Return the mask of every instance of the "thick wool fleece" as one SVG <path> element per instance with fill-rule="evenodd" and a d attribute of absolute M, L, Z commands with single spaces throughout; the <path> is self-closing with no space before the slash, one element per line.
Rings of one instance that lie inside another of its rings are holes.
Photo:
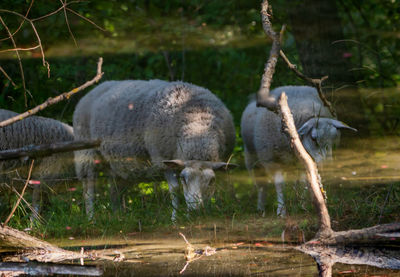
<path fill-rule="evenodd" d="M 226 161 L 233 150 L 235 139 L 235 131 L 231 114 L 220 100 L 207 89 L 184 82 L 169 82 L 158 80 L 143 81 L 139 80 L 129 80 L 125 81 L 106 81 L 94 89 L 81 99 L 74 112 L 73 123 L 76 139 L 102 139 L 102 144 L 98 150 L 76 151 L 76 166 L 78 177 L 83 178 L 94 177 L 93 160 L 100 157 L 108 163 L 113 174 L 123 178 L 144 178 L 148 176 L 160 175 L 163 166 L 162 161 L 172 159 L 214 161 Z"/>

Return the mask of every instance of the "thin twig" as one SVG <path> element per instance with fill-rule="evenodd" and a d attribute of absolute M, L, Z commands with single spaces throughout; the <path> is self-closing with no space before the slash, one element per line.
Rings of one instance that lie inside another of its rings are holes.
<path fill-rule="evenodd" d="M 22 63 L 20 55 L 18 50 L 15 51 L 17 57 L 20 70 L 21 74 L 22 81 L 24 92 L 25 107 L 27 107 L 27 100 L 26 89 L 25 78 Z M 13 36 L 8 27 L 3 20 L 1 16 L 0 17 L 0 21 L 6 30 L 10 38 L 15 49 L 17 49 L 17 46 Z"/>
<path fill-rule="evenodd" d="M 21 22 L 19 26 L 13 34 L 12 32 L 12 36 L 15 36 L 19 31 L 23 25 L 25 21 L 25 20 L 24 18 L 22 22 Z M 35 0 L 32 0 L 25 15 L 25 18 L 27 18 L 30 11 L 33 5 L 34 1 Z M 0 42 L 3 41 L 10 39 L 10 37 L 5 37 L 7 38 L 0 39 Z"/>
<path fill-rule="evenodd" d="M 40 45 L 38 45 L 33 47 L 27 48 L 14 48 L 10 49 L 0 50 L 0 53 L 8 52 L 17 51 L 29 51 L 34 50 L 40 47 Z"/>
<path fill-rule="evenodd" d="M 5 221 L 3 225 L 3 227 L 6 226 L 12 217 L 14 213 L 19 205 L 22 198 L 27 187 L 29 183 L 33 167 L 34 163 L 34 160 L 32 160 L 29 171 L 28 176 L 26 180 L 25 184 L 19 198 L 18 199 L 13 208 L 7 219 Z"/>
<path fill-rule="evenodd" d="M 94 22 L 88 18 L 85 17 L 75 11 L 71 9 L 66 6 L 66 9 L 72 13 L 76 15 L 82 19 L 90 23 L 98 29 L 105 32 L 107 30 L 98 25 Z M 70 1 L 69 5 L 71 3 Z"/>
<path fill-rule="evenodd" d="M 67 25 L 68 30 L 73 40 L 76 47 L 78 47 L 78 45 L 74 35 L 73 35 L 68 19 L 68 17 L 66 8 L 67 0 L 63 1 L 64 0 L 60 0 L 61 3 L 64 11 L 65 20 Z"/>
<path fill-rule="evenodd" d="M 16 86 L 16 85 L 5 71 L 0 65 L 0 70 L 3 74 L 11 83 L 15 88 Z"/>
<path fill-rule="evenodd" d="M 311 78 L 305 75 L 297 69 L 296 65 L 292 64 L 282 50 L 280 50 L 279 55 L 280 53 L 280 56 L 285 62 L 289 68 L 291 70 L 300 78 L 308 82 L 317 89 L 320 98 L 325 106 L 329 109 L 332 114 L 332 115 L 336 117 L 336 112 L 331 103 L 327 100 L 322 91 L 322 82 L 324 82 L 327 78 L 328 80 L 328 76 L 323 76 L 322 78 L 318 79 Z"/>
<path fill-rule="evenodd" d="M 50 98 L 41 104 L 23 113 L 8 119 L 4 121 L 0 122 L 0 128 L 6 126 L 30 116 L 46 108 L 51 105 L 55 104 L 65 99 L 68 99 L 75 94 L 80 91 L 88 87 L 97 82 L 102 78 L 103 74 L 102 69 L 102 64 L 103 60 L 100 56 L 97 66 L 97 73 L 95 77 L 91 80 L 78 87 L 73 89 L 58 96 L 53 98 Z"/>
<path fill-rule="evenodd" d="M 48 77 L 50 77 L 50 67 L 49 63 L 45 60 L 45 57 L 43 48 L 40 37 L 34 24 L 32 20 L 21 14 L 14 11 L 7 10 L 3 9 L 0 9 L 0 12 L 13 14 L 23 18 L 25 20 L 30 23 L 31 26 L 34 32 L 38 42 L 38 44 L 40 47 L 43 66 L 44 66 L 47 68 L 48 72 Z M 9 38 L 13 40 L 13 37 Z M 14 48 L 17 48 L 15 45 Z M 22 76 L 23 78 L 24 81 L 24 76 Z"/>

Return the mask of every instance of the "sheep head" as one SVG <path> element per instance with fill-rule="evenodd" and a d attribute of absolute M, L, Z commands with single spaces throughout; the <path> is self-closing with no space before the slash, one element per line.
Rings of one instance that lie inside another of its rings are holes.
<path fill-rule="evenodd" d="M 215 175 L 215 171 L 222 170 L 228 170 L 238 166 L 233 164 L 222 162 L 201 161 L 195 160 L 181 161 L 183 160 L 167 160 L 162 162 L 169 167 L 180 172 L 179 178 L 183 188 L 184 195 L 188 210 L 195 210 L 200 208 L 203 204 L 206 201 L 210 198 L 214 191 Z"/>
<path fill-rule="evenodd" d="M 358 131 L 342 122 L 335 119 L 329 118 L 319 118 L 315 117 L 310 119 L 302 125 L 298 132 L 301 138 L 303 144 L 308 153 L 312 156 L 317 163 L 319 163 L 328 158 L 332 158 L 332 150 L 333 146 L 337 144 L 340 137 L 340 133 L 339 129 L 346 129 Z"/>

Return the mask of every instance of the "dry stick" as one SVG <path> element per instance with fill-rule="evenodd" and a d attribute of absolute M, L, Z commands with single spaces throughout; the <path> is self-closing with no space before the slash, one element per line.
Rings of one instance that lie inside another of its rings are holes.
<path fill-rule="evenodd" d="M 16 85 L 5 71 L 0 65 L 0 70 L 3 74 L 11 83 L 15 88 L 16 86 Z"/>
<path fill-rule="evenodd" d="M 93 148 L 100 146 L 101 142 L 100 140 L 78 140 L 74 141 L 70 141 L 58 142 L 50 144 L 34 145 L 28 145 L 20 148 L 4 150 L 0 151 L 0 160 L 8 160 L 12 159 L 29 157 L 30 158 L 35 158 L 40 157 L 49 156 L 56 153 L 67 152 L 86 149 Z"/>
<path fill-rule="evenodd" d="M 21 14 L 14 11 L 7 10 L 3 9 L 0 9 L 0 13 L 7 13 L 16 15 L 23 18 L 25 20 L 29 22 L 34 32 L 37 39 L 38 43 L 41 53 L 42 60 L 43 66 L 47 67 L 48 75 L 50 78 L 50 67 L 49 63 L 45 60 L 45 57 L 43 47 L 41 43 L 41 40 L 39 35 L 33 22 L 33 20 L 31 20 L 25 16 L 24 16 Z M 11 35 L 10 39 L 13 40 L 13 38 Z"/>
<path fill-rule="evenodd" d="M 14 48 L 10 49 L 0 50 L 0 53 L 8 52 L 17 51 L 29 51 L 34 50 L 40 47 L 40 45 L 36 45 L 38 46 L 35 46 L 27 48 Z"/>
<path fill-rule="evenodd" d="M 200 250 L 196 250 L 193 246 L 180 231 L 178 235 L 181 235 L 185 241 L 186 243 L 186 251 L 185 255 L 186 263 L 182 269 L 178 274 L 182 274 L 187 268 L 190 263 L 199 259 L 205 256 L 210 256 L 216 254 L 216 248 L 211 247 L 207 245 L 208 246 L 205 246 L 203 250 L 199 249 Z"/>
<path fill-rule="evenodd" d="M 76 40 L 72 32 L 68 19 L 67 11 L 66 8 L 67 0 L 63 1 L 64 0 L 60 0 L 61 3 L 64 11 L 65 20 L 68 28 L 68 30 L 73 40 L 76 47 L 78 47 L 77 41 Z"/>
<path fill-rule="evenodd" d="M 18 207 L 23 196 L 28 184 L 29 184 L 30 179 L 34 163 L 34 160 L 32 160 L 29 171 L 28 176 L 26 180 L 25 184 L 22 191 L 20 195 L 11 212 L 8 217 L 5 221 L 2 227 L 7 226 L 7 225 L 17 208 Z"/>
<path fill-rule="evenodd" d="M 12 36 L 15 36 L 19 31 L 22 27 L 25 21 L 25 19 L 23 19 L 19 26 L 13 34 L 12 32 Z M 30 11 L 33 5 L 34 1 L 35 0 L 32 0 L 28 9 L 25 15 L 26 19 L 27 18 Z M 7 38 L 0 39 L 0 42 L 6 40 L 10 39 L 10 37 L 5 37 Z"/>
<path fill-rule="evenodd" d="M 92 80 L 88 81 L 82 85 L 68 92 L 66 92 L 56 97 L 52 98 L 50 98 L 43 103 L 39 105 L 34 108 L 27 111 L 23 113 L 1 122 L 0 123 L 0 128 L 6 126 L 30 116 L 44 109 L 49 106 L 57 103 L 65 99 L 68 99 L 75 94 L 80 91 L 97 82 L 102 78 L 103 74 L 102 69 L 102 64 L 103 60 L 100 56 L 97 66 L 97 74 Z"/>
<path fill-rule="evenodd" d="M 22 82 L 24 91 L 24 95 L 25 107 L 27 107 L 27 100 L 26 89 L 25 78 L 22 63 L 20 55 L 18 50 L 15 51 L 17 57 L 20 70 L 21 74 Z M 3 20 L 1 16 L 0 17 L 0 21 L 6 30 L 11 40 L 14 47 L 14 49 L 18 49 L 15 41 L 13 36 L 8 27 Z"/>
<path fill-rule="evenodd" d="M 289 134 L 291 142 L 292 147 L 294 150 L 296 155 L 299 159 L 305 166 L 306 170 L 307 180 L 310 185 L 312 192 L 314 205 L 317 211 L 319 219 L 319 230 L 316 237 L 323 236 L 328 236 L 332 234 L 331 224 L 329 215 L 321 189 L 321 185 L 317 167 L 314 161 L 305 149 L 296 130 L 293 118 L 287 102 L 287 96 L 283 91 L 279 99 L 279 107 L 282 114 L 282 126 L 284 126 L 284 130 Z"/>
<path fill-rule="evenodd" d="M 290 69 L 300 78 L 308 82 L 314 86 L 317 90 L 320 98 L 325 106 L 329 109 L 332 114 L 332 115 L 336 117 L 336 112 L 332 105 L 331 104 L 326 98 L 322 91 L 322 82 L 324 82 L 327 78 L 328 80 L 328 76 L 323 76 L 322 78 L 318 79 L 311 78 L 307 76 L 306 76 L 297 69 L 296 65 L 292 64 L 286 56 L 282 50 L 280 50 L 279 55 L 280 53 L 280 56 L 285 62 L 289 68 Z"/>
<path fill-rule="evenodd" d="M 277 106 L 276 99 L 272 96 L 271 96 L 269 91 L 276 65 L 279 56 L 280 46 L 280 33 L 276 33 L 272 28 L 271 23 L 269 19 L 268 8 L 268 1 L 264 0 L 261 5 L 261 12 L 262 18 L 263 28 L 265 32 L 273 41 L 269 57 L 267 62 L 265 66 L 264 72 L 262 76 L 261 85 L 259 90 L 257 94 L 257 107 L 265 107 L 270 110 L 276 112 L 277 110 Z M 282 26 L 281 34 L 283 31 L 285 26 Z"/>

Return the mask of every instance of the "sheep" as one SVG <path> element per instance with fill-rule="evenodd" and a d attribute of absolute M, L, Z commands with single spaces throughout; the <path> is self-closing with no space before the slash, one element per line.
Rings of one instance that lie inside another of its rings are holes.
<path fill-rule="evenodd" d="M 93 202 L 96 173 L 95 163 L 100 160 L 106 163 L 105 170 L 111 178 L 118 178 L 122 181 L 129 179 L 132 183 L 164 177 L 168 182 L 173 208 L 171 219 L 175 222 L 178 208 L 177 193 L 179 189 L 179 178 L 182 184 L 188 211 L 198 209 L 206 199 L 208 190 L 215 178 L 214 170 L 225 170 L 235 166 L 225 162 L 233 151 L 235 140 L 235 130 L 231 114 L 222 102 L 207 89 L 192 84 L 181 82 L 170 82 L 159 80 L 126 80 L 124 81 L 108 81 L 101 84 L 84 96 L 76 106 L 73 116 L 73 123 L 76 139 L 102 139 L 99 149 L 76 151 L 75 162 L 77 175 L 83 182 L 86 211 L 89 218 L 93 218 Z"/>
<path fill-rule="evenodd" d="M 286 210 L 284 205 L 284 201 L 282 189 L 284 182 L 283 172 L 284 166 L 295 164 L 297 160 L 292 151 L 287 136 L 283 133 L 281 123 L 281 118 L 276 114 L 264 108 L 260 108 L 256 107 L 256 103 L 253 99 L 248 105 L 242 115 L 241 122 L 241 134 L 244 142 L 245 160 L 246 167 L 252 177 L 255 184 L 258 189 L 258 198 L 257 207 L 259 211 L 265 214 L 265 184 L 257 183 L 256 176 L 261 172 L 255 168 L 264 168 L 268 177 L 273 176 L 276 190 L 278 203 L 277 214 L 281 216 L 285 216 Z M 354 129 L 339 121 L 334 118 L 328 108 L 324 106 L 318 94 L 316 89 L 308 86 L 285 86 L 274 89 L 270 92 L 277 100 L 281 93 L 285 92 L 288 97 L 288 103 L 293 115 L 294 121 L 300 137 L 305 148 L 317 163 L 321 163 L 324 159 L 332 157 L 332 147 L 338 144 L 340 137 L 340 133 L 339 129 Z"/>
<path fill-rule="evenodd" d="M 59 121 L 53 119 L 37 116 L 31 116 L 13 124 L 0 128 L 0 150 L 5 150 L 19 148 L 30 145 L 34 145 L 49 144 L 57 142 L 74 140 L 73 130 L 72 127 Z M 73 152 L 67 153 L 60 153 L 47 157 L 35 159 L 35 161 L 30 180 L 43 181 L 66 176 L 74 176 L 73 157 Z M 18 173 L 16 175 L 25 178 L 28 176 L 29 166 L 27 160 L 13 159 L 15 160 L 0 161 L 0 168 L 1 178 L 3 182 L 9 182 L 14 176 L 10 172 Z M 39 210 L 39 192 L 40 184 L 34 185 L 33 202 L 33 208 L 37 213 Z M 12 111 L 0 109 L 0 122 L 15 116 L 19 114 Z"/>

